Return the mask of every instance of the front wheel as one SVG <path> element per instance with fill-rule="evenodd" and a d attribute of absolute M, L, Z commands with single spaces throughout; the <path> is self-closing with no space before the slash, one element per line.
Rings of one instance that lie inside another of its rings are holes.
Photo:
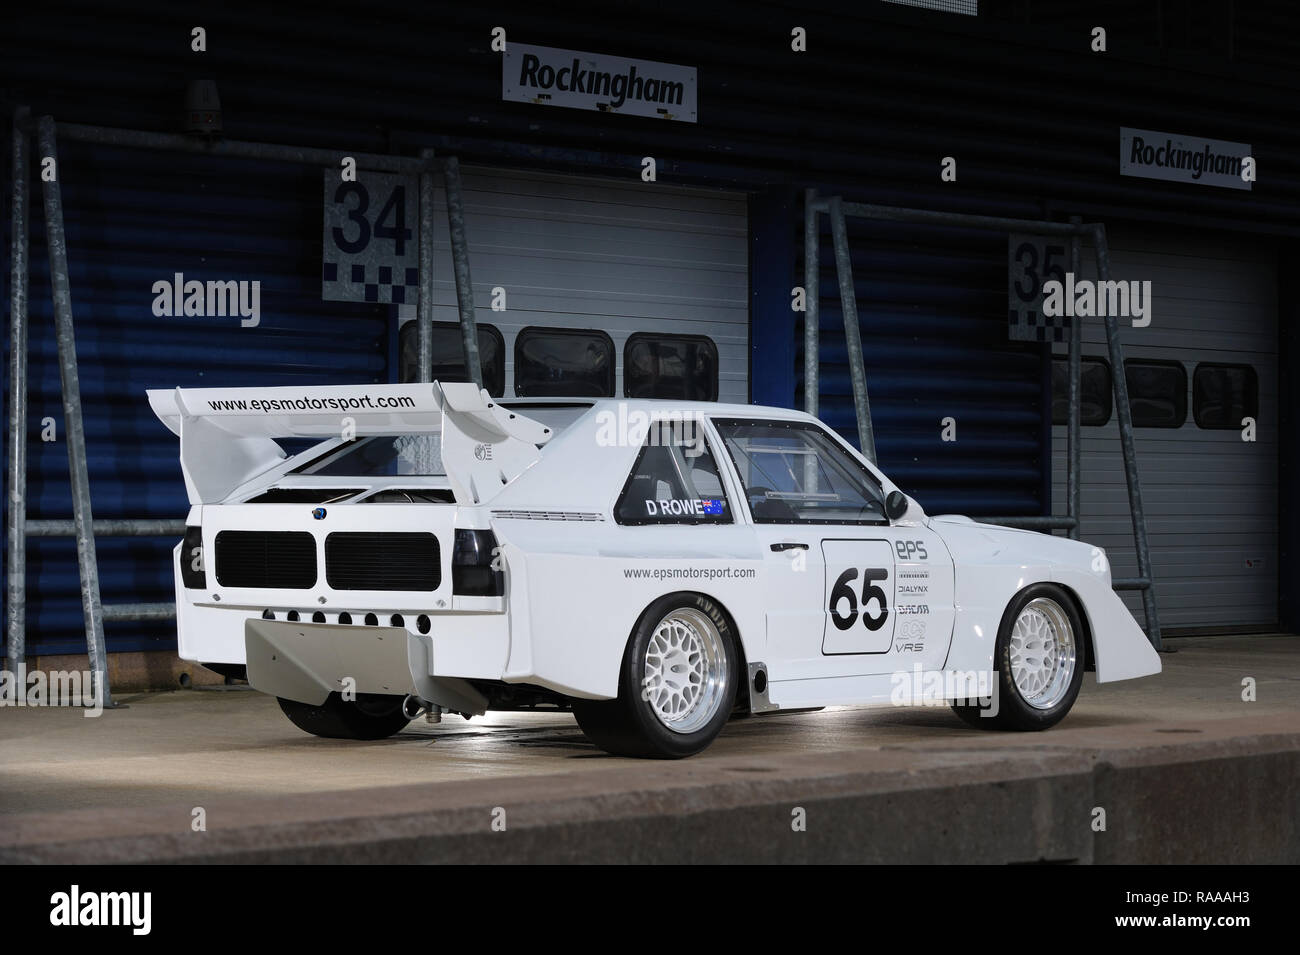
<path fill-rule="evenodd" d="M 406 727 L 410 720 L 403 710 L 404 697 L 374 694 L 358 694 L 356 701 L 345 701 L 339 692 L 332 692 L 323 704 L 317 706 L 283 698 L 277 698 L 281 710 L 297 727 L 311 734 L 327 738 L 361 740 L 376 740 L 390 737 Z"/>
<path fill-rule="evenodd" d="M 643 613 L 628 642 L 620 672 L 618 698 L 604 701 L 573 700 L 573 710 L 583 732 L 598 746 L 612 754 L 650 758 L 680 758 L 700 752 L 713 741 L 731 714 L 735 700 L 739 669 L 734 629 L 722 607 L 701 594 L 683 593 L 668 594 L 652 603 Z"/>
<path fill-rule="evenodd" d="M 1036 584 L 1021 591 L 1010 603 L 1001 623 L 994 654 L 996 709 L 962 703 L 954 704 L 953 709 L 967 724 L 979 728 L 1019 730 L 1045 730 L 1062 720 L 1075 703 L 1082 684 L 1084 665 L 1084 631 L 1073 601 L 1055 584 Z"/>

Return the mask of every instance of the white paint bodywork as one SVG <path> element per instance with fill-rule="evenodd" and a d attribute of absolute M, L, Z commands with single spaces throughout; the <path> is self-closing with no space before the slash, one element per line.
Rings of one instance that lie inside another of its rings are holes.
<path fill-rule="evenodd" d="M 943 516 L 929 518 L 913 500 L 902 518 L 881 526 L 757 524 L 711 418 L 820 423 L 799 411 L 739 405 L 606 399 L 571 403 L 570 424 L 551 427 L 556 401 L 534 411 L 519 401 L 504 407 L 470 385 L 436 384 L 339 388 L 150 392 L 152 407 L 181 439 L 181 458 L 192 505 L 187 524 L 201 526 L 204 553 L 212 553 L 217 532 L 242 529 L 304 531 L 317 537 L 317 567 L 324 568 L 324 535 L 333 531 L 430 531 L 440 540 L 441 582 L 431 593 L 331 590 L 324 571 L 309 590 L 222 587 L 209 567 L 204 591 L 182 586 L 180 545 L 175 552 L 179 647 L 182 658 L 204 663 L 248 663 L 246 624 L 271 609 L 281 621 L 289 610 L 329 628 L 361 627 L 368 612 L 385 628 L 400 613 L 409 639 L 408 673 L 392 673 L 391 685 L 458 709 L 476 681 L 531 685 L 585 699 L 617 696 L 619 667 L 629 636 L 645 608 L 663 594 L 686 590 L 708 595 L 732 616 L 747 664 L 761 664 L 768 677 L 766 706 L 786 708 L 889 701 L 902 673 L 991 672 L 994 640 L 1007 605 L 1022 588 L 1041 581 L 1059 584 L 1076 596 L 1089 633 L 1099 682 L 1159 673 L 1159 658 L 1112 588 L 1103 553 L 1085 543 Z M 640 438 L 610 442 L 608 420 L 633 411 L 697 422 L 717 462 L 735 523 L 624 526 L 613 511 L 640 450 Z M 289 474 L 295 464 L 340 444 L 341 420 L 346 417 L 355 435 L 438 432 L 445 477 L 329 478 Z M 833 626 L 828 598 L 838 574 L 855 566 L 874 567 L 890 608 L 879 631 L 846 635 Z M 417 486 L 450 490 L 456 503 L 330 503 L 324 521 L 313 517 L 313 504 L 242 503 L 270 486 L 363 488 L 356 502 L 378 489 Z M 503 598 L 453 594 L 452 543 L 456 529 L 491 529 L 507 581 Z M 213 401 L 325 400 L 360 399 L 362 408 L 238 413 L 212 410 Z M 271 436 L 332 436 L 296 458 L 285 458 Z M 347 642 L 330 630 L 335 669 L 347 673 Z M 847 444 L 833 436 L 890 493 L 896 486 Z M 399 411 L 363 406 L 402 398 L 409 406 Z M 429 634 L 414 629 L 419 614 L 432 620 Z M 369 679 L 390 685 L 370 660 Z M 315 654 L 312 671 L 330 667 Z M 795 570 L 790 549 L 806 558 Z"/>

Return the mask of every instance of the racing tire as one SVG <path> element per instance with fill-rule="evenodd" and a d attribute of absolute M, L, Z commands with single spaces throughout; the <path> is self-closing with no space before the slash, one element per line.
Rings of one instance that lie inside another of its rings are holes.
<path fill-rule="evenodd" d="M 402 710 L 403 697 L 373 694 L 358 694 L 356 701 L 345 701 L 339 692 L 332 692 L 323 704 L 318 706 L 277 697 L 281 710 L 297 727 L 313 735 L 325 738 L 373 741 L 390 737 L 403 729 L 411 721 Z"/>
<path fill-rule="evenodd" d="M 1035 731 L 1049 728 L 1064 719 L 1079 695 L 1085 667 L 1085 632 L 1074 602 L 1058 585 L 1034 584 L 1019 592 L 1008 606 L 1000 626 L 994 652 L 994 663 L 997 712 L 988 716 L 978 703 L 953 703 L 952 710 L 966 723 L 975 728 L 1020 731 Z"/>
<path fill-rule="evenodd" d="M 740 672 L 734 625 L 724 610 L 704 594 L 679 592 L 658 598 L 643 612 L 628 641 L 620 669 L 618 697 L 612 700 L 572 700 L 573 711 L 581 729 L 594 744 L 613 755 L 647 758 L 674 759 L 693 755 L 708 747 L 732 715 Z"/>

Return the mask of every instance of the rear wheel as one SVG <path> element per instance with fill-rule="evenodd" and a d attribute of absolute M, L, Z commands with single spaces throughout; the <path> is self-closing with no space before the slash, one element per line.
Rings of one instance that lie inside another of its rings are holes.
<path fill-rule="evenodd" d="M 1001 624 L 994 654 L 995 684 L 997 689 L 996 710 L 987 711 L 975 704 L 954 704 L 953 709 L 962 720 L 973 727 L 1018 730 L 1039 730 L 1051 727 L 1065 717 L 1077 699 L 1082 683 L 1084 664 L 1084 631 L 1073 601 L 1055 584 L 1036 584 L 1021 591 L 1010 604 Z"/>
<path fill-rule="evenodd" d="M 620 671 L 619 697 L 608 701 L 573 700 L 574 713 L 582 730 L 595 744 L 613 754 L 651 758 L 680 758 L 700 752 L 713 741 L 731 714 L 737 689 L 738 661 L 734 630 L 725 612 L 713 601 L 700 594 L 678 593 L 663 596 L 647 608 L 630 637 Z"/>
<path fill-rule="evenodd" d="M 375 740 L 387 738 L 402 730 L 411 720 L 403 711 L 403 697 L 377 694 L 358 694 L 356 701 L 345 701 L 340 693 L 332 692 L 323 704 L 317 706 L 283 698 L 276 698 L 283 712 L 300 729 L 317 736 L 336 739 Z"/>

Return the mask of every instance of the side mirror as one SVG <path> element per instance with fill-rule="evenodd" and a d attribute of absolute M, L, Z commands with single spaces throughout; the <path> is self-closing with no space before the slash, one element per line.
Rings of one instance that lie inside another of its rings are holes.
<path fill-rule="evenodd" d="M 900 491 L 894 490 L 887 495 L 885 502 L 885 513 L 889 520 L 896 521 L 903 517 L 908 511 L 910 504 L 908 497 Z"/>

